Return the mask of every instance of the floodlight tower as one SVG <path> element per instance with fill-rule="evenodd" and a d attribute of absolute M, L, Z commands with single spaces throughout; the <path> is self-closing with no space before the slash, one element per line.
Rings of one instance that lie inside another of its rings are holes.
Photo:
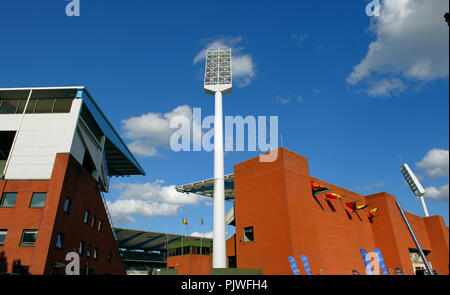
<path fill-rule="evenodd" d="M 400 169 L 406 181 L 415 195 L 420 199 L 424 212 L 425 216 L 428 217 L 429 215 L 425 202 L 424 198 L 425 190 L 422 186 L 417 178 L 408 165 L 409 164 L 404 164 L 402 165 L 401 165 Z"/>
<path fill-rule="evenodd" d="M 206 93 L 215 95 L 215 109 L 214 132 L 214 181 L 213 238 L 213 268 L 226 268 L 226 251 L 225 228 L 225 206 L 224 183 L 224 156 L 223 133 L 222 94 L 226 94 L 232 92 L 232 79 L 231 48 L 224 49 L 208 49 L 206 53 L 206 65 L 204 83 L 204 89 Z"/>

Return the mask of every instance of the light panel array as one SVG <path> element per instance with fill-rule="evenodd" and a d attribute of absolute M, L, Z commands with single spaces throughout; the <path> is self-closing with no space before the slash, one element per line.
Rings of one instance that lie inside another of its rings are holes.
<path fill-rule="evenodd" d="M 231 56 L 231 51 L 230 47 L 225 49 L 208 49 L 206 53 L 206 65 L 204 85 L 206 86 L 217 85 L 232 85 Z"/>
<path fill-rule="evenodd" d="M 425 190 L 424 189 L 412 171 L 407 164 L 403 164 L 400 169 L 406 181 L 415 195 L 419 197 L 424 195 L 425 194 Z"/>

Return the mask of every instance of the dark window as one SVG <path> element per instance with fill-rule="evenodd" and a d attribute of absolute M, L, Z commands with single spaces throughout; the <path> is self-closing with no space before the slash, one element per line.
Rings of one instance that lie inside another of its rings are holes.
<path fill-rule="evenodd" d="M 26 100 L 15 99 L 11 99 L 5 100 L 0 99 L 0 114 L 19 114 L 23 112 L 24 106 L 26 102 Z"/>
<path fill-rule="evenodd" d="M 85 254 L 84 253 L 85 246 L 85 242 L 84 241 L 80 241 L 79 250 L 78 254 L 79 253 L 81 255 Z"/>
<path fill-rule="evenodd" d="M 56 248 L 58 249 L 62 249 L 63 248 L 64 238 L 64 234 L 60 233 L 57 236 Z"/>
<path fill-rule="evenodd" d="M 28 104 L 27 108 L 26 113 L 69 113 L 72 105 L 73 99 L 43 98 L 31 98 Z M 23 110 L 24 106 L 19 104 L 17 108 L 18 111 Z"/>
<path fill-rule="evenodd" d="M 112 257 L 112 253 L 110 251 L 108 254 L 108 259 L 107 257 L 108 264 L 111 264 Z"/>
<path fill-rule="evenodd" d="M 88 212 L 90 211 L 86 210 L 84 218 L 84 223 L 87 224 L 88 224 L 89 218 L 90 213 Z"/>
<path fill-rule="evenodd" d="M 98 225 L 98 229 L 97 227 L 99 233 L 100 232 L 102 231 L 102 220 L 99 220 Z"/>
<path fill-rule="evenodd" d="M 35 111 L 35 113 L 51 113 L 52 111 L 55 100 L 56 99 L 38 99 L 37 104 Z"/>
<path fill-rule="evenodd" d="M 53 111 L 55 113 L 68 113 L 70 112 L 73 100 L 74 99 L 56 99 Z"/>
<path fill-rule="evenodd" d="M 35 113 L 35 111 L 37 103 L 37 99 L 30 99 L 28 103 L 28 105 L 25 113 Z"/>
<path fill-rule="evenodd" d="M 96 221 L 96 216 L 93 216 L 91 224 L 91 228 L 93 228 L 94 230 Z"/>
<path fill-rule="evenodd" d="M 91 257 L 92 247 L 91 245 L 88 245 L 86 255 L 88 258 Z"/>
<path fill-rule="evenodd" d="M 4 171 L 12 145 L 16 132 L 14 131 L 0 131 L 0 175 L 2 175 Z"/>
<path fill-rule="evenodd" d="M 63 209 L 65 213 L 69 213 L 70 211 L 71 204 L 71 200 L 70 198 L 66 198 L 65 201 L 64 205 L 64 209 Z"/>
<path fill-rule="evenodd" d="M 253 226 L 249 227 L 244 228 L 244 242 L 247 242 L 254 241 L 254 235 Z"/>
<path fill-rule="evenodd" d="M 17 193 L 4 193 L 1 200 L 0 205 L 0 207 L 5 208 L 14 208 L 17 196 Z"/>
<path fill-rule="evenodd" d="M 38 232 L 38 230 L 34 229 L 24 229 L 23 232 L 20 244 L 20 246 L 34 246 L 35 244 Z"/>
<path fill-rule="evenodd" d="M 89 129 L 98 141 L 100 142 L 103 135 L 101 129 L 96 122 L 94 118 L 90 113 L 86 106 L 83 104 L 80 115 L 83 121 L 85 122 Z"/>
<path fill-rule="evenodd" d="M 0 246 L 3 246 L 6 238 L 7 232 L 7 230 L 5 229 L 0 229 Z"/>
<path fill-rule="evenodd" d="M 46 193 L 33 193 L 30 205 L 30 208 L 43 208 L 44 206 L 45 201 L 46 197 Z"/>

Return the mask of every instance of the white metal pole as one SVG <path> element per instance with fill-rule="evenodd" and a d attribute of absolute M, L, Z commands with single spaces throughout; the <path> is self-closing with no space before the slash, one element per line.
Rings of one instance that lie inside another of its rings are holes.
<path fill-rule="evenodd" d="M 428 217 L 429 215 L 425 202 L 423 195 L 422 197 L 421 195 L 420 200 L 424 211 L 425 217 Z"/>
<path fill-rule="evenodd" d="M 215 94 L 215 109 L 214 132 L 214 200 L 213 240 L 213 268 L 226 268 L 226 252 L 225 229 L 225 207 L 224 184 L 224 160 L 223 137 L 223 125 L 222 102 L 222 93 L 218 90 Z"/>

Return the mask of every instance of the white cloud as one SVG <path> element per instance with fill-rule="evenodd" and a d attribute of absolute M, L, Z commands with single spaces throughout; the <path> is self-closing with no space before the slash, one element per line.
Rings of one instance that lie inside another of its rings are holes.
<path fill-rule="evenodd" d="M 152 183 L 120 183 L 111 185 L 112 189 L 119 192 L 119 198 L 113 202 L 108 202 L 108 207 L 114 223 L 136 222 L 134 216 L 138 216 L 150 218 L 156 216 L 172 216 L 176 215 L 179 209 L 186 205 L 196 205 L 204 199 L 194 194 L 185 194 L 177 192 L 174 185 L 163 186 L 163 180 L 157 180 Z"/>
<path fill-rule="evenodd" d="M 300 103 L 303 103 L 304 101 L 303 97 L 299 95 L 294 97 L 290 97 L 279 95 L 278 94 L 275 98 L 276 102 L 282 104 L 288 104 L 292 101 L 296 101 Z"/>
<path fill-rule="evenodd" d="M 213 231 L 209 231 L 211 232 L 202 233 L 198 232 L 194 232 L 190 234 L 190 236 L 197 237 L 205 238 L 209 238 L 212 239 L 213 237 Z"/>
<path fill-rule="evenodd" d="M 129 119 L 122 120 L 122 127 L 125 131 L 124 137 L 128 138 L 133 140 L 128 146 L 133 153 L 144 156 L 155 156 L 159 155 L 158 148 L 160 147 L 169 146 L 171 136 L 177 129 L 170 128 L 170 120 L 177 116 L 182 116 L 187 118 L 192 123 L 192 110 L 190 106 L 186 105 L 182 105 L 177 107 L 173 110 L 164 114 L 158 113 L 152 113 L 142 114 L 141 116 L 128 118 Z M 199 129 L 201 127 L 196 125 L 191 125 L 191 131 L 193 127 Z"/>
<path fill-rule="evenodd" d="M 243 54 L 243 47 L 238 46 L 242 41 L 242 36 L 233 38 L 229 37 L 220 38 L 209 43 L 196 55 L 193 61 L 193 65 L 198 63 L 206 58 L 206 49 L 228 48 L 232 48 L 232 73 L 233 79 L 237 84 L 238 87 L 245 87 L 251 83 L 255 75 L 255 65 L 252 56 L 248 54 Z"/>
<path fill-rule="evenodd" d="M 309 36 L 310 35 L 304 34 L 299 35 L 294 33 L 292 34 L 291 35 L 291 40 L 295 42 L 298 46 L 302 44 Z"/>
<path fill-rule="evenodd" d="M 276 98 L 275 98 L 278 103 L 283 104 L 288 104 L 291 100 L 290 98 L 281 96 L 282 95 L 277 95 Z"/>
<path fill-rule="evenodd" d="M 376 190 L 380 189 L 386 186 L 386 182 L 384 181 L 380 181 L 375 183 L 363 186 L 364 187 L 359 187 L 355 189 L 357 191 L 366 193 L 368 192 L 372 192 Z"/>
<path fill-rule="evenodd" d="M 448 200 L 449 198 L 449 184 L 447 184 L 437 188 L 433 186 L 426 188 L 424 198 L 432 199 L 442 201 Z"/>
<path fill-rule="evenodd" d="M 391 79 L 384 78 L 382 79 L 377 81 L 370 85 L 368 91 L 367 89 L 367 94 L 374 97 L 377 96 L 386 96 L 397 95 L 406 90 L 406 86 L 401 80 L 397 78 Z"/>
<path fill-rule="evenodd" d="M 372 18 L 370 30 L 376 33 L 376 40 L 370 44 L 367 55 L 359 64 L 354 67 L 353 71 L 347 78 L 347 82 L 351 85 L 356 85 L 361 82 L 366 81 L 369 87 L 368 94 L 372 96 L 388 96 L 406 90 L 406 82 L 412 83 L 429 81 L 441 78 L 447 78 L 449 73 L 448 69 L 449 59 L 449 40 L 448 27 L 443 18 L 444 11 L 448 11 L 448 0 L 383 0 L 381 7 L 381 16 Z M 390 79 L 386 79 L 385 75 L 389 75 Z"/>
<path fill-rule="evenodd" d="M 416 166 L 421 169 L 424 170 L 427 175 L 433 178 L 436 178 L 442 176 L 449 176 L 449 150 L 438 149 L 437 148 L 430 150 L 420 162 L 416 163 Z"/>

